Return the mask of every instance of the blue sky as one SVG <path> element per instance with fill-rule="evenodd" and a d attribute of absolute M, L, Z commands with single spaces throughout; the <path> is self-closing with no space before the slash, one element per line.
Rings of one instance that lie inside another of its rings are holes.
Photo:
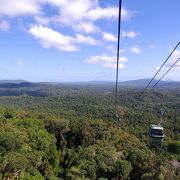
<path fill-rule="evenodd" d="M 23 79 L 31 81 L 89 81 L 94 80 L 115 81 L 115 76 L 117 37 L 118 1 L 116 0 L 0 0 L 0 79 Z M 120 54 L 119 77 L 119 81 L 131 80 L 132 79 L 151 78 L 180 39 L 180 20 L 179 22 L 180 13 L 179 9 L 180 5 L 180 0 L 175 0 L 171 1 L 165 0 L 122 0 L 122 20 Z M 180 81 L 180 62 L 168 74 L 165 79 L 177 80 Z M 180 46 L 174 54 L 158 77 L 180 56 Z"/>

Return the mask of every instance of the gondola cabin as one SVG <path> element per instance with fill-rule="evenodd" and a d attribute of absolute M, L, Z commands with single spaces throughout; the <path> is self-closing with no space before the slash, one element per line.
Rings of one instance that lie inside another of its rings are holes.
<path fill-rule="evenodd" d="M 164 131 L 162 126 L 158 126 L 158 125 L 151 124 L 149 128 L 149 136 L 151 143 L 156 144 L 161 144 L 163 141 L 164 135 Z"/>

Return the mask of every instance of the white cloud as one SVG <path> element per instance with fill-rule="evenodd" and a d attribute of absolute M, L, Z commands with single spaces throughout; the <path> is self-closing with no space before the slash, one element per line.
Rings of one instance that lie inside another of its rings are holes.
<path fill-rule="evenodd" d="M 89 20 L 95 21 L 101 19 L 108 19 L 117 18 L 118 16 L 118 7 L 116 6 L 112 7 L 102 8 L 98 6 L 95 8 L 90 10 L 87 14 L 86 18 L 91 19 Z M 134 14 L 134 12 L 126 9 L 127 8 L 122 7 L 122 20 L 127 20 L 131 18 Z"/>
<path fill-rule="evenodd" d="M 176 60 L 179 58 L 180 58 L 180 50 L 175 50 L 172 55 L 171 58 L 171 60 L 175 61 Z"/>
<path fill-rule="evenodd" d="M 103 34 L 103 38 L 105 41 L 112 42 L 117 42 L 117 37 L 110 33 L 103 33 L 102 36 Z"/>
<path fill-rule="evenodd" d="M 81 32 L 90 33 L 99 32 L 99 28 L 95 25 L 95 21 L 103 19 L 106 20 L 113 19 L 117 19 L 118 17 L 118 6 L 111 6 L 103 8 L 101 7 L 100 6 L 97 0 L 49 0 L 44 1 L 47 2 L 52 5 L 56 6 L 59 10 L 59 15 L 56 14 L 56 15 L 53 20 L 54 21 L 64 26 L 68 26 L 72 28 L 77 31 Z M 122 20 L 127 20 L 131 18 L 134 14 L 134 12 L 129 10 L 123 7 L 122 10 Z M 43 20 L 47 23 L 47 19 Z M 41 19 L 39 20 L 43 21 L 41 17 Z"/>
<path fill-rule="evenodd" d="M 76 34 L 76 43 L 88 45 L 97 45 L 98 43 L 95 39 L 90 36 L 84 36 L 80 34 Z"/>
<path fill-rule="evenodd" d="M 110 45 L 106 46 L 106 49 L 112 52 L 112 53 L 116 53 L 116 49 L 113 45 Z"/>
<path fill-rule="evenodd" d="M 131 38 L 134 38 L 138 36 L 140 34 L 138 32 L 134 32 L 133 30 L 129 31 L 122 31 L 121 35 L 123 39 L 125 37 Z"/>
<path fill-rule="evenodd" d="M 179 50 L 175 50 L 174 52 L 169 59 L 166 64 L 162 67 L 163 73 L 167 71 L 180 57 L 180 51 Z M 173 70 L 170 71 L 176 70 L 180 70 L 180 60 L 174 65 Z M 160 66 L 156 66 L 156 70 L 159 70 L 160 68 Z"/>
<path fill-rule="evenodd" d="M 139 46 L 134 46 L 130 47 L 131 52 L 136 54 L 140 54 L 141 52 L 141 50 Z"/>
<path fill-rule="evenodd" d="M 18 62 L 19 67 L 20 66 L 24 66 L 25 65 L 21 62 Z"/>
<path fill-rule="evenodd" d="M 166 67 L 169 67 L 174 63 L 180 58 L 180 50 L 175 50 L 171 57 L 170 57 L 169 61 L 166 65 Z M 180 59 L 175 65 L 174 67 L 177 69 L 179 69 L 180 67 Z"/>
<path fill-rule="evenodd" d="M 159 70 L 160 68 L 160 66 L 156 66 L 156 70 Z M 164 68 L 165 67 L 162 67 L 162 71 Z"/>
<path fill-rule="evenodd" d="M 155 47 L 155 45 L 151 44 L 148 46 L 152 49 L 156 48 Z"/>
<path fill-rule="evenodd" d="M 156 70 L 159 70 L 160 68 L 160 66 L 156 66 Z"/>
<path fill-rule="evenodd" d="M 85 72 L 86 74 L 90 74 L 91 72 L 87 70 Z"/>
<path fill-rule="evenodd" d="M 175 67 L 180 67 L 180 60 L 177 62 Z"/>
<path fill-rule="evenodd" d="M 122 15 L 122 20 L 126 21 L 130 19 L 135 13 L 136 15 L 136 12 L 134 11 L 129 10 L 124 7 L 122 7 L 121 13 L 122 13 L 121 17 Z"/>
<path fill-rule="evenodd" d="M 35 38 L 39 40 L 43 47 L 48 48 L 56 48 L 62 51 L 77 51 L 79 49 L 74 43 L 74 38 L 70 36 L 64 35 L 47 27 L 43 27 L 42 25 L 34 25 L 29 29 L 29 33 L 35 37 Z"/>
<path fill-rule="evenodd" d="M 10 24 L 6 21 L 2 20 L 2 22 L 0 19 L 0 30 L 4 31 L 8 31 L 10 28 Z"/>
<path fill-rule="evenodd" d="M 86 19 L 86 21 L 89 20 L 85 17 L 87 17 L 87 13 L 88 13 L 90 9 L 94 8 L 95 4 L 95 1 L 93 0 L 73 0 L 75 1 L 70 0 L 66 0 L 58 6 L 60 15 L 59 16 L 59 22 L 66 25 L 74 25 L 80 22 L 81 22 Z"/>
<path fill-rule="evenodd" d="M 0 15 L 8 16 L 12 17 L 24 15 L 32 15 L 41 13 L 41 7 L 39 3 L 39 0 L 0 0 Z"/>
<path fill-rule="evenodd" d="M 85 62 L 89 64 L 99 64 L 104 67 L 107 68 L 114 68 L 112 69 L 116 68 L 116 60 L 117 62 L 116 56 L 100 55 L 102 56 L 94 56 L 87 59 L 86 60 Z M 124 68 L 124 65 L 121 63 L 128 62 L 128 59 L 125 57 L 123 56 L 119 58 L 119 68 Z"/>
<path fill-rule="evenodd" d="M 92 21 L 95 21 L 101 19 L 108 19 L 118 17 L 118 7 L 109 7 L 105 8 L 98 7 L 91 9 L 87 14 L 86 18 Z"/>
<path fill-rule="evenodd" d="M 58 67 L 58 71 L 61 72 L 65 71 L 66 69 L 63 67 Z"/>
<path fill-rule="evenodd" d="M 101 7 L 97 0 L 0 0 L 0 16 L 16 17 L 17 16 L 27 16 L 27 15 L 31 16 L 39 23 L 44 25 L 48 25 L 50 23 L 55 23 L 65 27 L 70 27 L 76 31 L 79 32 L 89 33 L 93 33 L 100 32 L 100 28 L 95 25 L 96 20 L 102 20 L 117 19 L 118 15 L 118 6 L 113 6 Z M 127 20 L 131 18 L 135 13 L 135 12 L 129 10 L 123 7 L 122 10 L 122 20 Z M 50 15 L 52 17 L 46 17 L 44 12 L 45 8 L 44 9 L 44 5 L 53 6 L 58 10 L 53 12 L 55 13 Z"/>
<path fill-rule="evenodd" d="M 48 2 L 48 3 L 56 6 L 60 6 L 66 3 L 68 1 L 66 0 L 43 0 L 41 1 Z"/>
<path fill-rule="evenodd" d="M 125 50 L 124 49 L 120 49 L 120 54 L 125 52 Z"/>
<path fill-rule="evenodd" d="M 114 54 L 118 53 L 117 52 L 117 51 L 116 47 L 112 45 L 108 45 L 107 47 L 106 45 L 106 49 L 110 51 Z"/>
<path fill-rule="evenodd" d="M 81 22 L 79 23 L 75 26 L 73 26 L 73 30 L 74 28 L 77 32 L 78 31 L 86 33 L 95 33 L 100 31 L 99 27 L 98 27 L 91 22 Z"/>
<path fill-rule="evenodd" d="M 79 44 L 92 45 L 96 45 L 99 43 L 93 37 L 89 36 L 85 36 L 81 34 L 76 34 L 76 36 L 74 37 L 62 34 L 62 33 L 52 30 L 51 28 L 40 25 L 34 25 L 29 29 L 29 33 L 39 40 L 41 44 L 44 48 L 55 48 L 60 50 L 69 52 L 78 51 L 79 49 L 80 48 L 76 45 Z"/>
<path fill-rule="evenodd" d="M 48 25 L 52 20 L 53 22 L 53 18 L 46 17 L 40 16 L 35 16 L 34 18 L 36 22 L 37 22 L 42 25 Z"/>
<path fill-rule="evenodd" d="M 38 0 L 42 3 L 46 2 L 59 8 L 60 12 L 60 16 L 65 23 L 70 23 L 68 22 L 75 21 L 85 19 L 91 21 L 95 21 L 100 19 L 104 19 L 117 18 L 118 16 L 118 6 L 111 6 L 103 8 L 99 6 L 98 0 L 43 0 Z M 124 7 L 122 7 L 122 20 L 127 20 L 131 18 L 136 12 L 129 10 Z"/>
<path fill-rule="evenodd" d="M 107 47 L 106 45 L 106 49 L 110 51 L 115 54 L 117 53 L 117 47 L 116 47 L 112 45 L 108 45 Z M 124 49 L 120 49 L 120 54 L 124 53 L 126 51 Z"/>

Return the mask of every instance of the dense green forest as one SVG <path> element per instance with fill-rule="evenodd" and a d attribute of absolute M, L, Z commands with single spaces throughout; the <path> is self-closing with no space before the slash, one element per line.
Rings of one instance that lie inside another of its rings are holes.
<path fill-rule="evenodd" d="M 54 180 L 59 179 L 81 180 L 96 179 L 101 180 L 110 179 L 114 180 L 133 179 L 138 179 L 149 180 L 153 179 L 166 180 L 176 180 L 180 179 L 180 88 L 148 90 L 141 96 L 142 89 L 134 88 L 119 88 L 118 97 L 118 110 L 120 121 L 115 121 L 114 96 L 114 87 L 110 84 L 96 84 L 92 85 L 84 84 L 36 84 L 24 83 L 23 86 L 8 84 L 0 86 L 0 179 L 21 179 L 25 180 L 50 179 Z M 153 123 L 158 124 L 160 120 L 161 109 L 164 113 L 162 123 L 165 133 L 164 143 L 160 146 L 152 146 L 149 141 L 148 132 L 149 125 Z"/>

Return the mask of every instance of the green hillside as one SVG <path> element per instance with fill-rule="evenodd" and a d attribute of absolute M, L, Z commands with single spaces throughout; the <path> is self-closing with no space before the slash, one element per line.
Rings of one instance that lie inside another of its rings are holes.
<path fill-rule="evenodd" d="M 74 180 L 79 179 L 105 179 L 155 179 L 174 180 L 180 178 L 180 102 L 180 93 L 178 89 L 171 90 L 151 91 L 147 91 L 140 99 L 141 90 L 137 89 L 121 89 L 118 93 L 118 111 L 120 118 L 120 123 L 115 122 L 114 103 L 114 90 L 112 86 L 100 85 L 74 85 L 70 84 L 52 85 L 41 85 L 25 88 L 12 88 L 14 94 L 7 94 L 0 97 L 0 169 L 0 175 L 1 179 L 70 179 Z M 149 125 L 153 123 L 157 124 L 160 120 L 160 114 L 161 108 L 164 113 L 162 125 L 164 127 L 165 135 L 163 145 L 155 147 L 150 145 L 147 133 Z"/>

